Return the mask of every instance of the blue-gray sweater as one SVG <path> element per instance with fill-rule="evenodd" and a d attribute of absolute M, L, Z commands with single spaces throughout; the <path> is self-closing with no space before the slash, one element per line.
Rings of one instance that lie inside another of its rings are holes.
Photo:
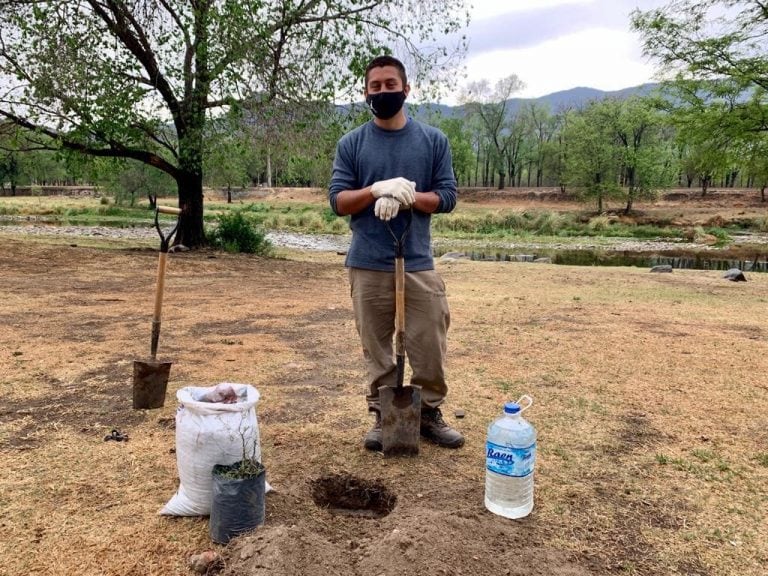
<path fill-rule="evenodd" d="M 440 201 L 436 212 L 451 212 L 456 204 L 456 182 L 453 174 L 451 154 L 447 137 L 439 130 L 409 117 L 405 128 L 393 131 L 383 130 L 370 121 L 346 134 L 338 141 L 329 191 L 329 201 L 332 209 L 338 214 L 336 203 L 337 195 L 344 190 L 354 190 L 364 188 L 380 180 L 403 177 L 416 182 L 416 191 L 433 191 L 439 195 Z M 373 203 L 367 209 L 351 216 L 352 242 L 345 261 L 347 267 L 384 271 L 394 271 L 395 244 L 386 224 L 375 216 Z M 413 219 L 404 244 L 405 269 L 410 272 L 434 269 L 431 247 L 430 214 L 413 210 Z M 388 223 L 399 239 L 408 222 L 408 211 L 401 210 L 397 217 Z"/>

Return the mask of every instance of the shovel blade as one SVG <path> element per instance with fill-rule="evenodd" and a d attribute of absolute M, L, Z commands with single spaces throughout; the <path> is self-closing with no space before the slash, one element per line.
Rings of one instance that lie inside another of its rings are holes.
<path fill-rule="evenodd" d="M 419 454 L 419 448 L 421 411 L 421 386 L 403 386 L 399 387 L 381 386 L 379 390 L 380 410 L 382 422 L 382 443 L 384 455 L 401 455 L 414 456 Z"/>
<path fill-rule="evenodd" d="M 133 409 L 153 409 L 163 407 L 169 375 L 172 362 L 161 362 L 150 360 L 148 361 L 134 361 L 133 372 Z"/>

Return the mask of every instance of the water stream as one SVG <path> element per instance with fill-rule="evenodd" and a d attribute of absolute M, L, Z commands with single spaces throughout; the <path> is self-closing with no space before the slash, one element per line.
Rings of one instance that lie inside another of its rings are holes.
<path fill-rule="evenodd" d="M 525 242 L 498 246 L 486 243 L 436 239 L 433 245 L 433 253 L 436 258 L 468 258 L 472 260 L 508 262 L 547 262 L 555 264 L 587 266 L 630 266 L 650 268 L 659 265 L 668 265 L 675 269 L 725 270 L 736 268 L 745 271 L 768 272 L 768 235 L 744 233 L 733 237 L 731 247 L 723 249 L 692 243 L 628 239 L 598 239 L 592 238 L 572 239 L 566 244 L 552 244 Z M 119 228 L 104 222 L 88 226 L 69 223 L 53 223 L 35 219 L 27 220 L 5 216 L 0 218 L 0 231 L 31 235 L 96 236 L 112 238 L 157 239 L 156 231 L 150 226 Z M 350 235 L 309 234 L 281 231 L 270 231 L 265 235 L 275 246 L 310 251 L 332 251 L 344 254 L 349 247 Z"/>
<path fill-rule="evenodd" d="M 628 266 L 650 268 L 660 265 L 667 265 L 675 269 L 726 270 L 735 268 L 745 271 L 768 272 L 768 263 L 764 254 L 758 257 L 742 258 L 719 257 L 715 251 L 699 252 L 679 250 L 675 255 L 668 255 L 647 251 L 592 249 L 539 249 L 528 252 L 513 251 L 500 248 L 480 249 L 473 247 L 463 250 L 459 247 L 453 245 L 450 249 L 436 248 L 433 252 L 436 257 L 465 257 L 473 260 L 507 262 L 544 262 L 565 265 L 592 266 Z"/>

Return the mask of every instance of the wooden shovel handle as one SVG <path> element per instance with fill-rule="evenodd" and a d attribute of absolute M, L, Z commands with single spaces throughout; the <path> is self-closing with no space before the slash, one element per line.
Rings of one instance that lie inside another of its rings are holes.
<path fill-rule="evenodd" d="M 395 305 L 396 353 L 399 356 L 405 356 L 405 281 L 404 258 L 399 257 L 395 259 Z"/>
<path fill-rule="evenodd" d="M 179 208 L 172 207 L 168 206 L 163 206 L 157 205 L 156 209 L 158 213 L 168 214 L 172 214 L 176 215 L 181 214 L 182 210 Z"/>
<path fill-rule="evenodd" d="M 156 356 L 159 338 L 164 287 L 165 275 L 168 254 L 160 251 L 158 263 L 156 289 L 152 325 L 151 352 L 151 356 L 154 360 Z"/>

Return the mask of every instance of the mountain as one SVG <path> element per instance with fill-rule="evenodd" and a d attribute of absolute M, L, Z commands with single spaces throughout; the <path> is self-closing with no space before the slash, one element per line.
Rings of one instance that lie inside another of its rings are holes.
<path fill-rule="evenodd" d="M 605 98 L 614 98 L 623 99 L 632 96 L 646 96 L 660 85 L 656 83 L 646 83 L 614 91 L 605 91 L 587 87 L 578 87 L 553 93 L 536 98 L 512 98 L 507 101 L 508 114 L 513 115 L 525 104 L 531 102 L 546 105 L 554 112 L 566 107 L 578 108 L 593 100 L 597 100 Z M 437 113 L 445 117 L 464 117 L 464 109 L 462 105 L 452 106 L 441 104 L 429 103 L 431 104 L 409 104 L 409 111 L 415 118 L 424 118 Z"/>

